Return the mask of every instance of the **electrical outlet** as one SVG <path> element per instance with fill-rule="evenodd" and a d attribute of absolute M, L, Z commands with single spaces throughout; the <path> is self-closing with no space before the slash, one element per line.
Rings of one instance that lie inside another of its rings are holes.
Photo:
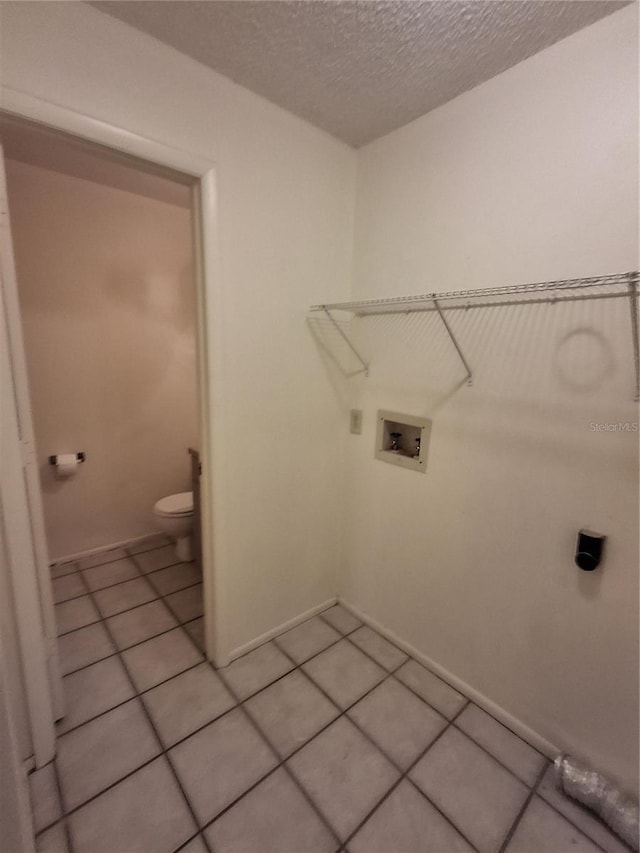
<path fill-rule="evenodd" d="M 350 409 L 350 432 L 353 434 L 360 435 L 362 432 L 362 410 L 356 409 Z"/>

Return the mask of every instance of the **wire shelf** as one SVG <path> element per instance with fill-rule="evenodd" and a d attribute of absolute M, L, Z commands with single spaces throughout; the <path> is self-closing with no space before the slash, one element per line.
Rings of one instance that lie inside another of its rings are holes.
<path fill-rule="evenodd" d="M 640 274 L 636 271 L 624 273 L 594 277 L 469 290 L 441 292 L 358 301 L 316 305 L 311 307 L 311 311 L 340 310 L 350 312 L 357 316 L 418 311 L 437 311 L 437 304 L 442 309 L 460 309 L 579 300 L 628 297 L 630 284 L 637 284 Z"/>
<path fill-rule="evenodd" d="M 368 375 L 369 365 L 362 357 L 347 333 L 336 321 L 330 312 L 335 311 L 349 312 L 358 317 L 377 315 L 433 311 L 437 313 L 465 370 L 468 384 L 472 384 L 473 373 L 454 332 L 447 320 L 444 312 L 515 305 L 552 303 L 602 299 L 623 298 L 629 299 L 634 366 L 635 370 L 635 400 L 640 399 L 640 347 L 638 337 L 638 285 L 640 274 L 637 270 L 617 274 L 498 287 L 429 293 L 419 295 L 394 297 L 360 301 L 321 304 L 312 306 L 311 311 L 324 313 L 344 342 L 359 361 L 362 367 L 361 371 Z"/>

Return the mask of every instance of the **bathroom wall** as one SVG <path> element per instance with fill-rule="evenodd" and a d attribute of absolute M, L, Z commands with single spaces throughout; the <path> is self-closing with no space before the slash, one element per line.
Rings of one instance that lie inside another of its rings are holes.
<path fill-rule="evenodd" d="M 192 248 L 188 190 L 184 188 L 186 208 L 17 161 L 7 160 L 8 189 L 46 526 L 50 556 L 55 559 L 154 532 L 152 505 L 161 497 L 190 488 L 190 461 L 186 448 L 198 444 L 195 345 L 195 294 L 191 262 Z M 60 482 L 47 462 L 49 454 L 85 451 L 87 458 L 74 478 Z"/>
<path fill-rule="evenodd" d="M 350 473 L 348 573 L 341 590 L 346 599 L 560 749 L 575 753 L 637 791 L 638 721 L 638 432 L 600 430 L 592 424 L 637 423 L 629 307 L 627 299 L 456 312 L 449 319 L 475 373 L 473 387 L 459 386 L 465 373 L 435 314 L 354 320 L 354 332 L 371 364 L 371 377 L 358 383 L 352 400 L 364 410 L 364 434 L 349 437 Z M 638 269 L 638 7 L 630 6 L 561 42 L 359 152 L 354 299 L 505 285 Z M 433 423 L 427 473 L 417 474 L 374 460 L 375 413 L 378 407 L 430 417 Z M 603 567 L 589 576 L 573 564 L 576 532 L 584 526 L 609 535 Z"/>
<path fill-rule="evenodd" d="M 0 9 L 2 84 L 213 160 L 217 164 L 220 264 L 218 287 L 223 294 L 224 334 L 215 409 L 225 448 L 225 468 L 213 472 L 214 488 L 225 496 L 217 522 L 229 541 L 229 552 L 216 566 L 217 628 L 222 656 L 335 595 L 336 571 L 342 562 L 344 450 L 346 414 L 304 320 L 309 303 L 347 297 L 350 282 L 356 153 L 345 145 L 188 58 L 83 3 L 3 3 Z"/>

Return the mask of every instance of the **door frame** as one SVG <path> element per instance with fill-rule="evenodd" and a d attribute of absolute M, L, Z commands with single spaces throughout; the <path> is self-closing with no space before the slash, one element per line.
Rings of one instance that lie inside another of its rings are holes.
<path fill-rule="evenodd" d="M 224 524 L 220 523 L 225 503 L 224 409 L 222 388 L 224 304 L 218 236 L 219 226 L 218 214 L 217 169 L 215 162 L 196 153 L 169 146 L 117 126 L 3 86 L 0 110 L 9 117 L 34 123 L 125 155 L 142 167 L 145 163 L 167 168 L 194 179 L 193 212 L 195 257 L 197 372 L 202 473 L 201 484 L 201 511 L 205 647 L 206 655 L 218 666 L 225 666 L 230 660 L 227 627 L 225 617 L 225 585 L 221 583 L 222 569 L 226 563 L 227 541 Z M 27 376 L 14 371 L 13 379 L 18 389 L 27 387 Z"/>

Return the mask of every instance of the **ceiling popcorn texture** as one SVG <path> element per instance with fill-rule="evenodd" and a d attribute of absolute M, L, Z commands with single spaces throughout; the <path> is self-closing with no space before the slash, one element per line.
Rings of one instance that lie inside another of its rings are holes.
<path fill-rule="evenodd" d="M 415 119 L 565 37 L 626 5 L 628 1 L 572 0 L 498 0 L 494 2 L 455 0 L 364 0 L 289 1 L 285 0 L 177 0 L 105 0 L 91 5 L 160 40 L 357 148 Z"/>

